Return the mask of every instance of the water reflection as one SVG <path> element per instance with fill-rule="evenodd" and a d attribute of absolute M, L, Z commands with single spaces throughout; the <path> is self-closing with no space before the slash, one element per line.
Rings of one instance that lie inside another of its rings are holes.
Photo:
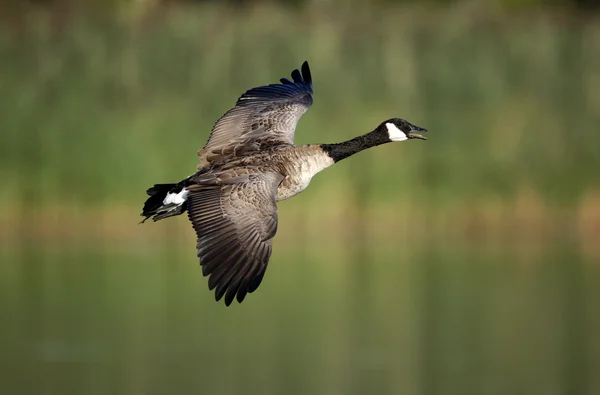
<path fill-rule="evenodd" d="M 68 245 L 44 249 L 17 248 L 2 254 L 0 304 L 4 318 L 1 357 L 3 387 L 22 393 L 74 394 L 249 393 L 272 394 L 290 393 L 397 394 L 518 394 L 545 393 L 589 394 L 600 389 L 597 377 L 600 328 L 594 305 L 600 295 L 598 270 L 580 255 L 576 246 L 556 243 L 526 265 L 519 251 L 459 245 L 430 249 L 426 243 L 411 243 L 410 252 L 393 246 L 376 250 L 342 245 L 323 262 L 316 251 L 278 247 L 263 287 L 243 304 L 227 308 L 215 302 L 193 258 L 194 253 L 178 246 L 116 252 L 106 245 L 90 251 Z"/>

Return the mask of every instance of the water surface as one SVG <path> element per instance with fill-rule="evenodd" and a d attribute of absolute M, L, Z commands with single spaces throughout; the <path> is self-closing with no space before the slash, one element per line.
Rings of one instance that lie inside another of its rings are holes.
<path fill-rule="evenodd" d="M 532 255 L 520 249 L 480 247 L 468 243 L 433 249 L 426 243 L 413 242 L 409 250 L 390 245 L 382 249 L 354 247 L 299 249 L 277 247 L 262 286 L 241 305 L 225 306 L 214 301 L 190 248 L 172 244 L 125 248 L 102 244 L 85 248 L 67 244 L 47 246 L 16 245 L 2 253 L 0 303 L 3 322 L 0 357 L 2 386 L 13 394 L 170 394 L 174 393 L 341 394 L 599 394 L 600 321 L 597 312 L 600 284 L 598 269 L 572 245 L 552 244 Z"/>

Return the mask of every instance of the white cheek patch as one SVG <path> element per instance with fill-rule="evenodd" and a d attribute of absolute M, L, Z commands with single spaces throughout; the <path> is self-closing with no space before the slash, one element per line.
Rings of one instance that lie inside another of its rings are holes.
<path fill-rule="evenodd" d="M 181 189 L 183 190 L 177 194 L 173 193 L 171 193 L 167 194 L 167 195 L 163 201 L 163 204 L 167 205 L 168 204 L 174 204 L 179 205 L 185 202 L 187 198 L 189 192 L 185 189 Z"/>
<path fill-rule="evenodd" d="M 386 123 L 389 139 L 392 141 L 403 141 L 408 139 L 407 135 L 396 126 L 395 124 L 391 123 Z"/>

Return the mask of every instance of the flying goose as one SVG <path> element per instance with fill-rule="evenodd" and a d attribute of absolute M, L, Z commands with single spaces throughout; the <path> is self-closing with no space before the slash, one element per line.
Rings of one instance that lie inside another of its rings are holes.
<path fill-rule="evenodd" d="M 198 152 L 200 162 L 195 173 L 176 184 L 157 184 L 147 190 L 149 197 L 144 204 L 142 216 L 156 221 L 186 212 L 197 235 L 197 252 L 204 277 L 209 275 L 208 284 L 210 291 L 216 288 L 215 297 L 218 302 L 224 296 L 228 307 L 236 297 L 241 304 L 247 294 L 255 291 L 263 279 L 272 250 L 272 241 L 277 231 L 278 219 L 276 202 L 293 197 L 308 186 L 313 176 L 331 165 L 365 149 L 390 142 L 427 138 L 417 133 L 427 131 L 400 118 L 388 119 L 366 134 L 341 143 L 294 146 L 294 135 L 296 124 L 313 103 L 312 79 L 308 63 L 304 62 L 300 71 L 295 70 L 291 73 L 292 81 L 283 77 L 279 83 L 250 89 L 238 99 L 235 106 L 224 114 L 216 123 L 204 148 Z"/>

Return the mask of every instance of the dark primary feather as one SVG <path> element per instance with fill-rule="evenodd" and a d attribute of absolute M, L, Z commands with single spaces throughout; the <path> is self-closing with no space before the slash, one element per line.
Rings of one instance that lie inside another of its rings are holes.
<path fill-rule="evenodd" d="M 279 173 L 271 172 L 262 173 L 258 171 L 252 172 L 245 168 L 241 174 L 236 174 L 236 169 L 227 173 L 207 175 L 205 180 L 197 180 L 203 184 L 196 184 L 189 187 L 190 193 L 188 200 L 188 215 L 197 235 L 197 252 L 205 276 L 209 275 L 209 289 L 215 289 L 215 297 L 217 301 L 225 296 L 225 304 L 229 306 L 235 297 L 241 303 L 248 292 L 256 290 L 264 275 L 272 249 L 272 241 L 277 229 L 277 209 L 275 201 L 277 187 L 283 178 Z"/>
<path fill-rule="evenodd" d="M 205 157 L 210 153 L 217 153 L 229 146 L 244 146 L 248 149 L 259 149 L 261 144 L 267 142 L 272 143 L 293 144 L 295 128 L 299 118 L 311 107 L 313 100 L 312 79 L 308 63 L 304 62 L 301 68 L 302 72 L 295 69 L 292 73 L 292 81 L 282 78 L 281 83 L 257 87 L 249 90 L 239 97 L 235 107 L 231 109 L 218 120 L 213 127 L 209 138 L 204 148 L 198 153 L 202 158 L 200 167 L 204 167 L 210 160 Z"/>
<path fill-rule="evenodd" d="M 293 82 L 285 78 L 279 79 L 283 84 L 273 84 L 252 88 L 239 97 L 235 106 L 247 106 L 255 103 L 266 102 L 274 103 L 283 99 L 303 99 L 298 101 L 299 104 L 307 104 L 306 98 L 312 99 L 312 79 L 308 63 L 304 62 L 301 68 L 302 74 L 297 69 L 293 70 L 291 74 Z M 309 104 L 313 104 L 311 99 Z"/>

